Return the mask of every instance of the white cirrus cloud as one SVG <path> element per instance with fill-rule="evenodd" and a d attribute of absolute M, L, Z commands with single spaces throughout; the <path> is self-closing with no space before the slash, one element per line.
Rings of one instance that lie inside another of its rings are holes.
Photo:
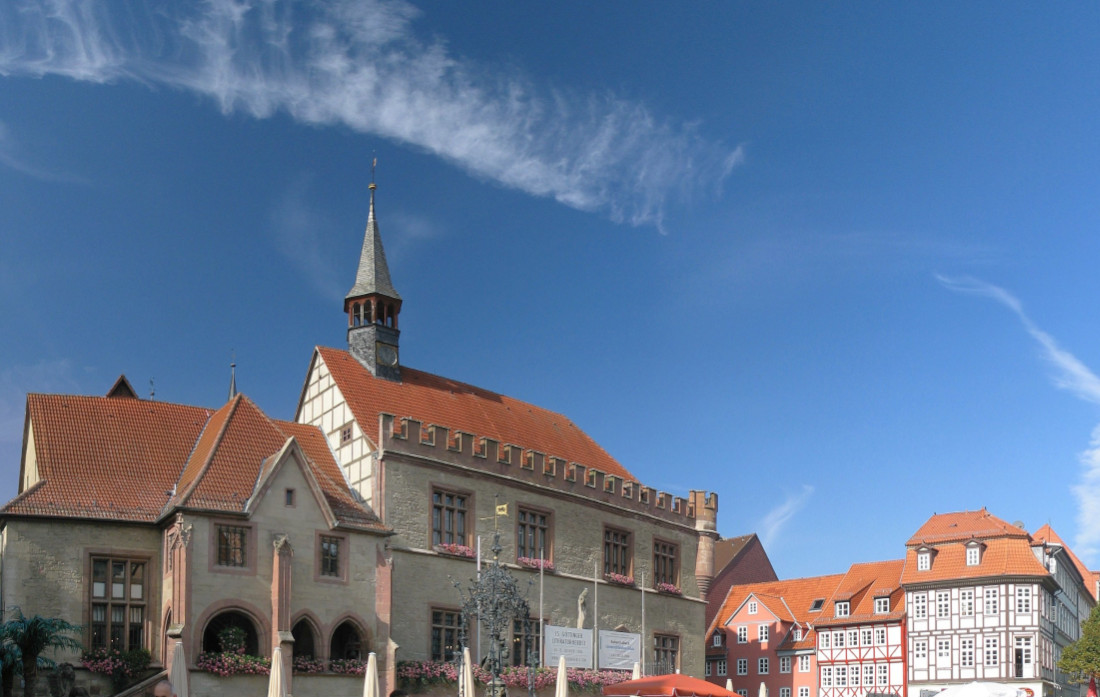
<path fill-rule="evenodd" d="M 544 86 L 514 70 L 479 64 L 451 54 L 442 40 L 424 40 L 415 33 L 419 10 L 403 0 L 335 0 L 318 4 L 285 0 L 209 0 L 201 3 L 74 0 L 10 0 L 0 6 L 0 74 L 11 76 L 57 75 L 96 83 L 130 80 L 188 90 L 214 99 L 224 112 L 244 111 L 260 119 L 282 110 L 305 124 L 338 124 L 421 148 L 477 176 L 583 210 L 603 212 L 614 221 L 662 227 L 667 203 L 673 198 L 688 201 L 698 192 L 715 193 L 744 156 L 742 147 L 730 147 L 703 137 L 697 124 L 663 119 L 642 104 L 610 94 L 583 94 L 569 89 Z"/>
<path fill-rule="evenodd" d="M 1052 380 L 1056 386 L 1072 393 L 1081 400 L 1100 405 L 1100 378 L 1075 356 L 1061 347 L 1052 336 L 1038 327 L 1025 312 L 1021 302 L 1006 289 L 969 277 L 951 277 L 936 275 L 936 279 L 945 287 L 952 291 L 979 295 L 993 299 L 1013 312 L 1031 337 L 1039 344 L 1044 358 L 1054 369 Z M 1078 502 L 1078 527 L 1074 548 L 1075 552 L 1086 559 L 1096 559 L 1100 552 L 1100 424 L 1092 432 L 1089 446 L 1079 457 L 1082 467 L 1080 482 L 1071 488 Z"/>
<path fill-rule="evenodd" d="M 783 502 L 768 512 L 757 526 L 761 542 L 765 548 L 770 547 L 778 538 L 787 524 L 809 501 L 815 489 L 812 485 L 804 484 L 799 491 L 788 495 Z"/>

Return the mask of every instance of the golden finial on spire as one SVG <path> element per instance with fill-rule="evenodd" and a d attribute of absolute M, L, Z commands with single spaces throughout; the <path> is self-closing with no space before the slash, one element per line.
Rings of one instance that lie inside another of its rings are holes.
<path fill-rule="evenodd" d="M 377 164 L 377 159 L 375 156 L 372 161 L 371 176 L 371 183 L 369 184 L 369 188 L 372 192 L 376 189 L 375 180 L 375 171 Z"/>

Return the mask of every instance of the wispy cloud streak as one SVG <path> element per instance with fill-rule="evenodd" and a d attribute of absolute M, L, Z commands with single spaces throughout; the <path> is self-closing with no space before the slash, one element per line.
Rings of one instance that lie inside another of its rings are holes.
<path fill-rule="evenodd" d="M 646 106 L 608 94 L 582 94 L 563 88 L 543 87 L 513 70 L 499 70 L 451 55 L 443 42 L 420 40 L 413 27 L 420 11 L 402 0 L 339 0 L 314 4 L 287 0 L 209 0 L 205 3 L 68 0 L 15 0 L 0 6 L 0 74 L 15 76 L 58 75 L 89 82 L 132 80 L 189 90 L 215 99 L 224 112 L 244 111 L 260 119 L 283 110 L 302 123 L 339 125 L 420 147 L 480 177 L 586 211 L 601 211 L 616 221 L 661 226 L 670 197 L 688 200 L 699 192 L 716 193 L 732 169 L 744 159 L 742 150 L 706 140 L 695 125 L 674 123 L 656 116 Z"/>
<path fill-rule="evenodd" d="M 804 484 L 799 491 L 788 496 L 780 505 L 770 511 L 757 526 L 762 544 L 766 548 L 771 547 L 773 542 L 777 539 L 786 525 L 799 511 L 803 509 L 810 499 L 814 491 L 814 486 Z"/>
<path fill-rule="evenodd" d="M 990 298 L 1005 306 L 1014 313 L 1030 336 L 1039 344 L 1044 358 L 1054 369 L 1052 380 L 1057 387 L 1070 391 L 1080 399 L 1095 404 L 1100 404 L 1100 378 L 1071 353 L 1060 347 L 1053 337 L 1038 327 L 1025 312 L 1019 300 L 1003 288 L 969 277 L 954 278 L 936 275 L 936 279 L 947 289 L 957 292 L 974 294 Z M 1075 543 L 1075 551 L 1084 558 L 1095 559 L 1100 552 L 1100 424 L 1092 432 L 1089 446 L 1080 456 L 1082 467 L 1081 480 L 1072 489 L 1078 502 L 1078 530 Z"/>
<path fill-rule="evenodd" d="M 4 166 L 32 178 L 49 182 L 65 182 L 86 183 L 83 179 L 62 173 L 53 171 L 30 162 L 25 156 L 21 156 L 18 145 L 9 128 L 4 122 L 0 121 L 0 165 Z"/>

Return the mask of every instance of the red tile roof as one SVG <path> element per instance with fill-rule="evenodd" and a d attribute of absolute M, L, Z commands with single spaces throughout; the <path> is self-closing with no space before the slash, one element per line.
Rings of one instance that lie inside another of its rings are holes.
<path fill-rule="evenodd" d="M 853 564 L 844 576 L 832 598 L 825 605 L 822 611 L 824 617 L 816 621 L 817 626 L 832 625 L 843 625 L 871 621 L 882 621 L 902 618 L 905 612 L 904 593 L 901 584 L 901 578 L 904 567 L 904 560 L 893 560 L 889 561 Z M 850 604 L 848 617 L 835 618 L 835 600 L 847 600 Z M 874 613 L 875 598 L 890 597 L 890 613 Z"/>
<path fill-rule="evenodd" d="M 129 398 L 29 394 L 27 418 L 37 457 L 38 482 L 0 509 L 3 515 L 49 516 L 153 522 L 175 506 L 229 512 L 243 512 L 259 481 L 261 469 L 275 464 L 273 458 L 292 436 L 301 448 L 319 490 L 338 522 L 354 527 L 385 530 L 378 518 L 364 505 L 355 500 L 323 436 L 315 427 L 269 419 L 249 398 L 240 395 L 215 412 L 202 408 Z"/>
<path fill-rule="evenodd" d="M 317 353 L 326 365 L 360 426 L 376 445 L 380 440 L 376 431 L 380 413 L 388 413 L 400 418 L 407 417 L 454 430 L 460 430 L 561 458 L 614 475 L 628 481 L 637 481 L 635 477 L 570 420 L 562 415 L 507 396 L 402 366 L 400 383 L 375 377 L 345 350 L 317 347 Z"/>
<path fill-rule="evenodd" d="M 1088 569 L 1086 565 L 1081 561 L 1073 551 L 1060 537 L 1049 524 L 1044 524 L 1032 536 L 1036 541 L 1056 544 L 1063 547 L 1077 570 L 1080 574 L 1090 594 L 1095 598 L 1097 597 L 1097 583 L 1100 579 L 1100 572 Z"/>
<path fill-rule="evenodd" d="M 1030 538 L 1014 536 L 987 540 L 978 565 L 968 566 L 965 559 L 966 545 L 962 541 L 936 545 L 929 570 L 917 571 L 917 560 L 918 548 L 912 546 L 907 552 L 906 563 L 901 582 L 906 585 L 957 579 L 977 578 L 1010 575 L 1033 576 L 1049 576 L 1048 572 L 1033 553 Z"/>
<path fill-rule="evenodd" d="M 977 511 L 967 511 L 943 514 L 935 514 L 907 541 L 907 546 L 914 546 L 922 544 L 934 544 L 950 541 L 965 541 L 976 538 L 981 539 L 995 537 L 1010 537 L 1029 538 L 1028 532 L 991 514 L 983 508 Z"/>
<path fill-rule="evenodd" d="M 175 484 L 181 463 L 185 462 L 212 411 L 208 409 L 139 399 L 42 394 L 29 394 L 27 400 L 28 438 L 33 437 L 39 483 L 18 495 L 2 509 L 3 514 L 56 516 L 152 522 L 159 516 Z"/>
<path fill-rule="evenodd" d="M 833 595 L 844 578 L 843 574 L 830 575 L 732 586 L 706 635 L 710 635 L 716 627 L 723 626 L 750 596 L 754 597 L 782 621 L 799 623 L 804 626 L 821 618 L 827 607 L 824 603 L 820 611 L 810 611 L 816 600 L 825 601 Z"/>

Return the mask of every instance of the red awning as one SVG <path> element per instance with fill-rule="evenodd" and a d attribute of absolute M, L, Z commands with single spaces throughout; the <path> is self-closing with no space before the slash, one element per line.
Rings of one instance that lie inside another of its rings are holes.
<path fill-rule="evenodd" d="M 696 678 L 680 674 L 669 674 L 641 678 L 603 687 L 602 694 L 606 696 L 673 697 L 739 697 L 735 694 L 718 685 Z"/>

